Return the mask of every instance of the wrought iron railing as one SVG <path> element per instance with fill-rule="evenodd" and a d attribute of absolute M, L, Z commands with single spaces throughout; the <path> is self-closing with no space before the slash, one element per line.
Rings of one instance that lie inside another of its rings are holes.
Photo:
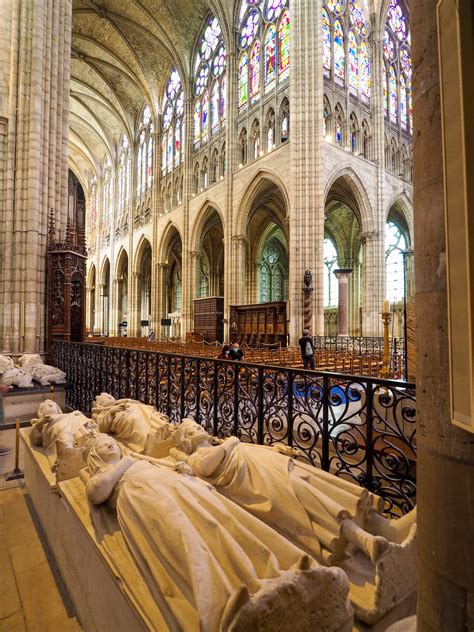
<path fill-rule="evenodd" d="M 383 354 L 384 341 L 383 337 L 345 336 L 313 336 L 314 345 L 316 350 L 335 351 L 349 351 L 360 355 L 367 354 Z M 389 350 L 391 359 L 396 366 L 390 367 L 393 369 L 399 366 L 404 366 L 405 346 L 405 342 L 404 338 L 396 338 L 392 337 L 389 341 Z M 397 362 L 394 361 L 397 356 Z"/>
<path fill-rule="evenodd" d="M 408 512 L 416 503 L 416 411 L 415 386 L 409 383 L 304 370 L 122 348 L 115 348 L 91 344 L 55 341 L 53 346 L 54 364 L 66 372 L 71 388 L 68 393 L 68 405 L 88 413 L 96 395 L 104 391 L 118 398 L 132 398 L 153 405 L 175 422 L 190 416 L 200 423 L 212 434 L 219 436 L 237 435 L 242 441 L 270 445 L 280 442 L 299 449 L 304 460 L 376 492 L 384 498 L 386 514 L 397 515 Z"/>

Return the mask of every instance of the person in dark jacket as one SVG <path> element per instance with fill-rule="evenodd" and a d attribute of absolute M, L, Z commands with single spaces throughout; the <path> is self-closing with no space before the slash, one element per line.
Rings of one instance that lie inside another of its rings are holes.
<path fill-rule="evenodd" d="M 237 361 L 241 361 L 244 355 L 242 351 L 239 346 L 238 342 L 234 342 L 230 351 L 231 359 Z"/>
<path fill-rule="evenodd" d="M 304 369 L 305 368 L 315 369 L 314 350 L 314 346 L 313 341 L 309 334 L 309 330 L 304 328 L 303 332 L 303 336 L 299 339 L 299 343 L 301 351 L 303 362 Z"/>

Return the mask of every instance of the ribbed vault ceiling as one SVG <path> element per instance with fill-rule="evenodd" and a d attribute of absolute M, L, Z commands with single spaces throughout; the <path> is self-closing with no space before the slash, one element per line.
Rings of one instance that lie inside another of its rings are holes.
<path fill-rule="evenodd" d="M 189 81 L 194 46 L 207 14 L 211 11 L 220 19 L 222 28 L 226 30 L 232 21 L 232 2 L 224 0 L 73 0 L 72 31 L 70 121 L 70 154 L 71 166 L 85 183 L 95 169 L 98 173 L 106 153 L 114 158 L 121 135 L 125 132 L 132 141 L 139 115 L 145 103 L 149 104 L 154 114 L 159 114 L 165 82 L 173 65 L 177 65 L 186 87 Z"/>

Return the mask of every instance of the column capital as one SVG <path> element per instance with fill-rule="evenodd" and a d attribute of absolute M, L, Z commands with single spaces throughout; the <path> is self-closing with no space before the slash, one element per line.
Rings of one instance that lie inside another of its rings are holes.
<path fill-rule="evenodd" d="M 246 245 L 249 241 L 247 236 L 245 235 L 239 234 L 237 235 L 232 235 L 231 238 L 231 242 L 234 243 L 241 245 L 243 244 Z"/>
<path fill-rule="evenodd" d="M 190 258 L 195 259 L 199 259 L 201 256 L 201 252 L 199 251 L 188 251 L 187 253 Z"/>
<path fill-rule="evenodd" d="M 380 236 L 380 232 L 375 230 L 373 231 L 368 231 L 360 233 L 359 237 L 360 243 L 364 244 L 370 241 L 376 241 Z"/>
<path fill-rule="evenodd" d="M 156 262 L 156 268 L 160 270 L 162 270 L 168 268 L 169 264 L 165 262 Z"/>
<path fill-rule="evenodd" d="M 352 272 L 352 268 L 339 268 L 339 270 L 333 270 L 333 273 L 336 278 L 341 280 L 344 279 L 348 279 L 350 276 Z"/>

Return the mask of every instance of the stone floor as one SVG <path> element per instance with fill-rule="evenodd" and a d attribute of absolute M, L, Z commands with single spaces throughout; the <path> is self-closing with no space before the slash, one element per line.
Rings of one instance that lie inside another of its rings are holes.
<path fill-rule="evenodd" d="M 42 531 L 28 494 L 21 480 L 6 482 L 3 475 L 14 468 L 14 452 L 7 455 L 0 455 L 0 632 L 59 632 L 79 631 L 81 628 L 75 616 L 73 607 Z M 0 448 L 14 447 L 15 431 L 0 431 Z M 20 470 L 22 467 L 22 451 L 20 451 Z"/>

